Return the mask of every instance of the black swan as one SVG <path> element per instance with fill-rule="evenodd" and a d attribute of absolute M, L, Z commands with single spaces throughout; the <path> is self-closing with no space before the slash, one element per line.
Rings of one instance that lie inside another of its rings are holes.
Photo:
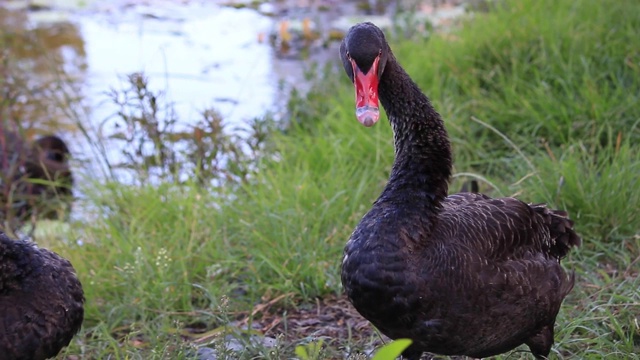
<path fill-rule="evenodd" d="M 70 153 L 66 143 L 58 137 L 53 135 L 43 136 L 30 145 L 16 132 L 0 128 L 0 163 L 2 171 L 0 178 L 0 214 L 14 231 L 33 215 L 41 219 L 58 219 L 62 209 L 69 209 L 72 196 L 71 188 L 73 183 L 73 178 L 68 161 Z"/>
<path fill-rule="evenodd" d="M 464 355 L 480 358 L 504 353 L 524 343 L 538 359 L 549 355 L 553 341 L 554 323 L 563 300 L 573 287 L 574 277 L 563 270 L 559 262 L 573 246 L 579 246 L 581 241 L 564 211 L 552 210 L 543 205 L 530 205 L 513 198 L 493 199 L 482 194 L 468 192 L 447 196 L 452 160 L 450 145 L 442 119 L 419 88 L 397 62 L 381 30 L 371 23 L 362 23 L 351 27 L 341 45 L 340 54 L 346 72 L 356 87 L 356 117 L 364 126 L 372 126 L 379 118 L 378 97 L 387 114 L 394 133 L 395 158 L 388 183 L 370 211 L 360 221 L 345 247 L 341 277 L 347 296 L 356 309 L 383 333 L 392 339 L 409 338 L 414 342 L 403 354 L 404 358 L 416 360 L 425 352 L 447 355 Z"/>
<path fill-rule="evenodd" d="M 63 347 L 68 345 L 72 338 L 80 329 L 84 314 L 83 305 L 84 299 L 83 290 L 71 264 L 66 260 L 51 251 L 37 247 L 31 242 L 14 240 L 0 232 L 0 359 L 35 360 L 45 359 L 55 356 Z"/>

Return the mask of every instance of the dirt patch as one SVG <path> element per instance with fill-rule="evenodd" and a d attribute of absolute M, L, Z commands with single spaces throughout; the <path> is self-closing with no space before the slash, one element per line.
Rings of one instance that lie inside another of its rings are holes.
<path fill-rule="evenodd" d="M 275 336 L 279 334 L 284 334 L 288 340 L 301 339 L 307 337 L 330 339 L 344 339 L 351 338 L 357 342 L 376 336 L 376 332 L 372 325 L 357 312 L 345 296 L 332 296 L 317 300 L 312 304 L 301 304 L 293 308 L 265 313 L 258 323 L 262 332 L 267 336 Z"/>
<path fill-rule="evenodd" d="M 374 350 L 391 340 L 377 331 L 370 322 L 360 315 L 344 295 L 331 295 L 317 300 L 313 303 L 303 303 L 284 309 L 264 304 L 257 306 L 252 313 L 254 315 L 252 328 L 261 332 L 265 337 L 274 338 L 282 335 L 285 343 L 298 344 L 321 340 L 327 345 L 333 348 L 334 352 L 325 354 L 326 358 L 357 359 L 357 354 L 365 354 L 367 359 L 373 354 Z M 449 359 L 453 360 L 470 359 L 463 356 L 441 357 L 428 354 L 424 354 L 422 360 Z M 240 324 L 249 322 L 249 313 L 246 318 L 239 321 Z M 259 311 L 263 315 L 255 319 Z"/>

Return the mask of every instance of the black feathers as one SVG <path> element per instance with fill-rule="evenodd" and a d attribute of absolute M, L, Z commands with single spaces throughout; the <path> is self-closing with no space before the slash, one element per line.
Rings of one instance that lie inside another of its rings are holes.
<path fill-rule="evenodd" d="M 37 248 L 35 244 L 24 241 L 15 241 L 0 232 L 0 358 L 16 360 L 40 360 L 55 356 L 63 347 L 68 345 L 73 336 L 80 330 L 84 315 L 83 306 L 84 298 L 82 288 L 70 263 L 56 254 L 45 249 Z"/>

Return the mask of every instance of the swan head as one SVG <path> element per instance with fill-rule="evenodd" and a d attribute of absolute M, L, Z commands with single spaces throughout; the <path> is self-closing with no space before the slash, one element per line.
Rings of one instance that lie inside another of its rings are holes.
<path fill-rule="evenodd" d="M 68 147 L 64 141 L 57 136 L 53 135 L 49 135 L 39 138 L 35 143 L 35 147 L 39 153 L 42 158 L 59 163 L 67 163 L 68 158 L 70 154 Z"/>
<path fill-rule="evenodd" d="M 67 144 L 61 139 L 54 135 L 48 135 L 40 138 L 33 143 L 31 147 L 31 154 L 26 165 L 29 175 L 33 178 L 54 181 L 61 181 L 61 185 L 66 188 L 70 186 L 73 182 L 73 178 L 69 164 L 70 153 Z"/>
<path fill-rule="evenodd" d="M 368 127 L 373 126 L 379 119 L 378 86 L 386 65 L 388 56 L 388 46 L 383 33 L 378 27 L 371 23 L 365 22 L 352 26 L 340 45 L 340 55 L 345 71 L 355 86 L 356 96 L 356 115 L 359 122 Z"/>

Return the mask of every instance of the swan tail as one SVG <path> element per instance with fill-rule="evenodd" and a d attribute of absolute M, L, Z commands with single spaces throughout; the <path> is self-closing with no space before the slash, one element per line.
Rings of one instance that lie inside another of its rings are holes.
<path fill-rule="evenodd" d="M 571 249 L 573 247 L 577 247 L 581 245 L 581 239 L 575 231 L 573 227 L 574 223 L 568 216 L 567 211 L 549 209 L 545 204 L 532 204 L 531 207 L 535 212 L 542 216 L 550 232 L 550 254 L 559 260 L 565 257 Z"/>

